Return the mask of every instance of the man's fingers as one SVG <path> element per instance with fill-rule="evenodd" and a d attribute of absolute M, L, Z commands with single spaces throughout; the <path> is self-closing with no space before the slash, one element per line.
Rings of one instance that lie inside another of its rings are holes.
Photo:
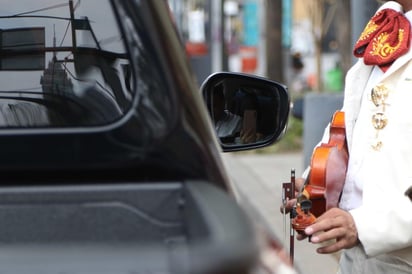
<path fill-rule="evenodd" d="M 299 241 L 301 241 L 307 238 L 307 237 L 308 236 L 303 233 L 297 233 L 296 239 Z"/>
<path fill-rule="evenodd" d="M 328 231 L 334 228 L 343 226 L 345 221 L 345 219 L 333 209 L 331 209 L 322 215 L 318 217 L 316 222 L 312 225 L 305 229 L 305 233 L 309 235 L 312 235 L 318 232 L 324 231 Z"/>
<path fill-rule="evenodd" d="M 306 228 L 304 232 L 308 235 L 311 235 L 311 241 L 316 244 L 323 244 L 324 246 L 318 249 L 318 253 L 332 253 L 345 248 L 349 248 L 355 246 L 358 242 L 357 231 L 352 216 L 347 212 L 340 209 L 331 209 L 317 219 L 316 223 Z"/>
<path fill-rule="evenodd" d="M 282 214 L 285 210 L 285 213 L 289 213 L 290 211 L 296 203 L 296 199 L 291 199 L 286 202 L 286 205 L 281 205 L 280 210 Z"/>
<path fill-rule="evenodd" d="M 327 254 L 334 253 L 344 248 L 345 248 L 343 242 L 344 241 L 336 241 L 338 242 L 334 242 L 328 245 L 326 245 L 317 249 L 317 252 L 321 254 Z"/>
<path fill-rule="evenodd" d="M 298 192 L 301 189 L 305 182 L 305 179 L 303 178 L 296 178 L 295 181 L 295 188 Z"/>
<path fill-rule="evenodd" d="M 317 221 L 313 224 L 305 229 L 305 233 L 308 235 L 313 235 L 319 232 L 328 231 L 337 226 L 329 219 L 325 219 L 327 220 Z"/>
<path fill-rule="evenodd" d="M 291 199 L 287 200 L 286 205 L 281 205 L 280 209 L 281 213 L 286 212 L 284 213 L 289 213 L 290 211 L 296 203 L 296 198 Z M 293 193 L 294 197 L 296 197 L 304 184 L 305 180 L 304 178 L 296 178 L 295 181 L 295 193 Z"/>
<path fill-rule="evenodd" d="M 325 232 L 313 235 L 311 239 L 311 242 L 316 243 L 324 243 L 324 242 L 340 238 L 344 237 L 346 232 L 345 231 L 342 227 L 338 227 L 340 228 L 335 228 Z"/>

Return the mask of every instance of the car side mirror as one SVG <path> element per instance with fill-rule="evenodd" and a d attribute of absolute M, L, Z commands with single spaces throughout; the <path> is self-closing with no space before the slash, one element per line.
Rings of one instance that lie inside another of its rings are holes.
<path fill-rule="evenodd" d="M 257 76 L 238 73 L 220 72 L 211 75 L 204 81 L 201 87 L 201 91 L 204 99 L 217 135 L 223 151 L 236 151 L 263 147 L 272 144 L 278 140 L 285 131 L 288 119 L 290 108 L 290 101 L 286 86 L 276 82 Z"/>

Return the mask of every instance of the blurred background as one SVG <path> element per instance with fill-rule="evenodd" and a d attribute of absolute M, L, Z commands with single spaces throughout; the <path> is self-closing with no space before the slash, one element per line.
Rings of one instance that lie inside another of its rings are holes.
<path fill-rule="evenodd" d="M 351 49 L 370 18 L 379 6 L 379 0 L 167 0 L 199 85 L 203 82 L 208 75 L 217 71 L 241 72 L 259 75 L 287 85 L 290 93 L 293 109 L 286 135 L 281 141 L 268 149 L 258 150 L 257 153 L 268 152 L 301 151 L 304 155 L 304 165 L 308 163 L 312 149 L 319 139 L 325 125 L 330 119 L 332 113 L 340 106 L 342 99 L 344 76 L 355 61 Z"/>
<path fill-rule="evenodd" d="M 168 0 L 175 21 L 199 81 L 202 82 L 209 73 L 216 71 L 239 71 L 261 75 L 280 82 L 292 82 L 298 78 L 305 79 L 304 83 L 290 86 L 292 92 L 297 93 L 312 90 L 335 92 L 341 92 L 342 85 L 340 74 L 344 73 L 354 61 L 351 54 L 353 45 L 370 17 L 378 7 L 378 1 L 374 0 Z"/>

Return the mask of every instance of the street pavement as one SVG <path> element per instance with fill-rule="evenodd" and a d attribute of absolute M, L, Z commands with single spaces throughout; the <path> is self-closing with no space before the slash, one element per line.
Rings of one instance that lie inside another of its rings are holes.
<path fill-rule="evenodd" d="M 286 182 L 290 182 L 291 173 L 291 169 L 294 169 L 298 178 L 303 171 L 303 154 L 299 152 L 295 153 L 265 154 L 236 152 L 238 153 L 223 153 L 223 159 L 228 170 L 230 176 L 241 199 L 245 199 L 247 203 L 252 205 L 263 218 L 283 243 L 287 251 L 289 251 L 289 214 L 285 220 L 280 211 L 282 188 L 282 183 Z M 298 269 L 304 274 L 322 274 L 337 273 L 339 254 L 325 255 L 316 254 L 317 245 L 311 244 L 307 240 L 299 241 L 295 240 L 294 249 L 294 262 Z"/>

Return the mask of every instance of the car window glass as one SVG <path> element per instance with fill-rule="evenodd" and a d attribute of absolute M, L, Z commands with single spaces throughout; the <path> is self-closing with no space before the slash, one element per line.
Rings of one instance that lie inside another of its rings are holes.
<path fill-rule="evenodd" d="M 1 1 L 0 17 L 0 127 L 55 127 L 103 125 L 115 121 L 127 112 L 133 98 L 133 77 L 130 60 L 110 2 L 101 0 L 63 1 L 46 0 L 26 1 L 11 1 Z"/>

